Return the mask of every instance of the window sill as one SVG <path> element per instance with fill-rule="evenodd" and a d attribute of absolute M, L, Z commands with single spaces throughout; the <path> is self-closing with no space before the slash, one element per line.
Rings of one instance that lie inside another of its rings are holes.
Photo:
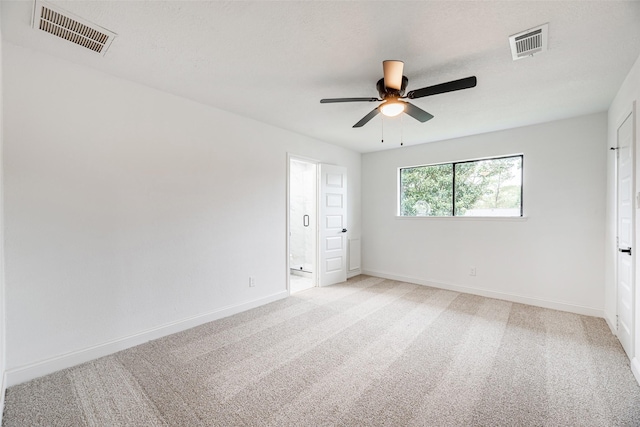
<path fill-rule="evenodd" d="M 396 215 L 396 219 L 403 220 L 443 220 L 452 221 L 450 220 L 459 221 L 496 221 L 519 222 L 525 222 L 529 219 L 527 216 L 517 217 L 511 217 L 503 216 L 505 217 L 495 216 L 492 217 L 488 216 L 400 216 Z"/>

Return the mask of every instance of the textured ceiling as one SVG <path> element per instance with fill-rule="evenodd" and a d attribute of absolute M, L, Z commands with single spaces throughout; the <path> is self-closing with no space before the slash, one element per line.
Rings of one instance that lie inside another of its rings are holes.
<path fill-rule="evenodd" d="M 41 51 L 118 76 L 324 141 L 364 152 L 398 147 L 402 138 L 405 146 L 536 123 L 606 110 L 623 80 L 640 53 L 640 2 L 598 1 L 517 1 L 327 2 L 305 2 L 85 1 L 57 1 L 49 2 L 119 34 L 104 57 L 30 27 L 33 1 L 1 1 L 3 40 Z M 422 124 L 409 117 L 384 119 L 385 144 L 381 144 L 382 119 L 378 116 L 361 129 L 351 127 L 376 105 L 371 103 L 319 104 L 321 97 L 377 97 L 375 83 L 381 76 L 383 59 L 403 59 L 410 90 L 474 75 L 479 79 L 476 88 L 419 99 L 412 102 L 436 117 Z M 512 61 L 507 36 L 549 22 L 548 52 L 518 61 Z"/>

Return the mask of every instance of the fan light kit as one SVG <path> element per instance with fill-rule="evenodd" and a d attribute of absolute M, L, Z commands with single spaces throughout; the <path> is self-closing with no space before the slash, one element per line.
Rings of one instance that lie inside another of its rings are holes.
<path fill-rule="evenodd" d="M 404 112 L 404 106 L 402 102 L 398 101 L 388 101 L 385 103 L 380 105 L 379 109 L 382 114 L 388 117 L 393 117 L 397 116 L 403 112 Z"/>
<path fill-rule="evenodd" d="M 383 64 L 384 77 L 378 81 L 376 85 L 380 98 L 339 98 L 321 99 L 320 103 L 363 102 L 383 102 L 381 104 L 356 123 L 353 127 L 361 127 L 380 113 L 388 117 L 395 117 L 404 112 L 421 122 L 425 122 L 433 118 L 434 116 L 412 104 L 400 99 L 413 99 L 475 87 L 478 80 L 473 76 L 453 81 L 410 91 L 405 95 L 405 91 L 408 84 L 408 78 L 403 75 L 404 62 L 396 60 L 385 60 Z"/>

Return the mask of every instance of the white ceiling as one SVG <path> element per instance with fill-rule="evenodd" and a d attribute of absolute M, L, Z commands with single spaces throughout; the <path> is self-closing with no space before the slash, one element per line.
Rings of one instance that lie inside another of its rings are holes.
<path fill-rule="evenodd" d="M 640 53 L 640 1 L 514 1 L 330 2 L 213 1 L 57 1 L 49 2 L 119 34 L 105 57 L 30 27 L 33 1 L 1 1 L 3 41 L 46 52 L 95 69 L 318 139 L 363 152 L 399 147 L 401 137 L 405 146 L 548 121 L 606 110 L 623 80 Z M 381 76 L 383 59 L 403 59 L 410 90 L 474 75 L 479 79 L 476 88 L 411 101 L 436 117 L 422 124 L 408 116 L 384 120 L 385 144 L 381 144 L 381 115 L 359 130 L 351 127 L 377 104 L 367 103 L 319 104 L 321 98 L 378 96 L 374 85 Z M 518 61 L 511 60 L 508 36 L 546 22 L 550 23 L 548 52 Z"/>

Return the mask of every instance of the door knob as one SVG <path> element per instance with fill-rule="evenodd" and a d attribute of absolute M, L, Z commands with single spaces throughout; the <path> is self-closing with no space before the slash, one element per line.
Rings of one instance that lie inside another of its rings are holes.
<path fill-rule="evenodd" d="M 632 252 L 631 248 L 627 248 L 623 249 L 624 248 L 619 248 L 619 252 L 626 253 L 629 255 L 633 254 L 632 253 Z"/>
<path fill-rule="evenodd" d="M 347 231 L 346 227 L 345 229 L 344 227 L 342 230 L 342 233 L 346 233 Z"/>

